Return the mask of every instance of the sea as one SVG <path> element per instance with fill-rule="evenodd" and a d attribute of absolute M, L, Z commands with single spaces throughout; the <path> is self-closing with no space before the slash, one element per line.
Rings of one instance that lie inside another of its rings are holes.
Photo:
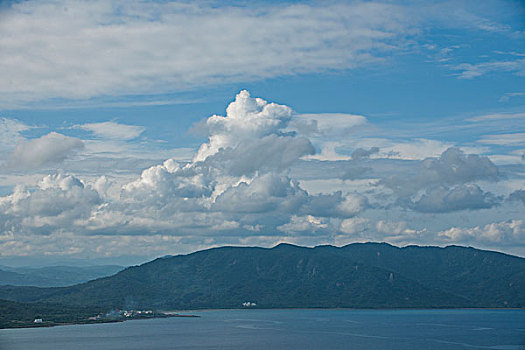
<path fill-rule="evenodd" d="M 152 349 L 261 349 L 269 350 L 288 349 L 386 349 L 394 350 L 409 349 L 495 349 L 506 350 L 525 349 L 525 310 L 364 310 L 342 309 L 289 309 L 279 310 L 244 309 L 232 310 L 189 311 L 184 313 L 201 316 L 197 318 L 170 318 L 126 321 L 118 323 L 61 326 L 48 328 L 8 329 L 0 331 L 0 350 L 24 350 L 33 349 L 44 350 L 71 349 L 75 350 Z"/>

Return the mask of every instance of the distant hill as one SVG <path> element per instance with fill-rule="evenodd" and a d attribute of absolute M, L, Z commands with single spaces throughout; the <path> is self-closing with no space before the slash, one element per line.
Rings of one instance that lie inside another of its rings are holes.
<path fill-rule="evenodd" d="M 28 286 L 49 287 L 69 286 L 89 281 L 98 278 L 112 275 L 124 269 L 124 267 L 115 265 L 76 267 L 68 266 L 53 266 L 37 268 L 0 266 L 0 285 Z"/>
<path fill-rule="evenodd" d="M 0 329 L 5 328 L 12 328 L 36 326 L 46 326 L 70 323 L 87 323 L 89 317 L 96 315 L 104 310 L 93 308 L 66 306 L 54 304 L 38 303 L 21 303 L 10 301 L 0 300 Z M 42 319 L 42 323 L 35 324 L 34 320 L 38 318 Z"/>
<path fill-rule="evenodd" d="M 324 246 L 308 248 L 282 244 L 270 249 L 250 247 L 224 247 L 205 250 L 186 255 L 161 258 L 139 266 L 130 267 L 112 276 L 69 287 L 57 288 L 14 287 L 8 286 L 0 287 L 0 298 L 22 302 L 49 302 L 81 306 L 166 309 L 241 308 L 243 302 L 252 302 L 262 308 L 320 307 L 325 308 L 345 307 L 350 308 L 433 308 L 456 307 L 525 307 L 525 259 L 495 252 L 455 246 L 445 248 L 412 246 L 400 248 L 384 243 L 362 243 L 342 247 Z"/>

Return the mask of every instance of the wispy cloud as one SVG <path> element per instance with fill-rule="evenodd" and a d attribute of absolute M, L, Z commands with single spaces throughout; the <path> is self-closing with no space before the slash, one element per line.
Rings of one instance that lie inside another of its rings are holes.
<path fill-rule="evenodd" d="M 144 127 L 140 126 L 123 124 L 111 121 L 95 123 L 89 123 L 78 125 L 73 126 L 72 128 L 81 129 L 88 131 L 92 133 L 96 136 L 101 138 L 115 140 L 130 140 L 134 139 L 138 137 L 146 130 Z"/>
<path fill-rule="evenodd" d="M 525 119 L 525 113 L 493 113 L 495 114 L 490 114 L 482 115 L 470 118 L 467 119 L 467 121 L 475 122 L 484 121 L 495 120 L 516 119 Z"/>
<path fill-rule="evenodd" d="M 505 146 L 506 145 L 521 145 L 525 144 L 525 133 L 512 133 L 508 134 L 490 135 L 485 135 L 478 141 L 479 143 Z"/>
<path fill-rule="evenodd" d="M 37 105 L 49 108 L 47 101 L 52 100 L 64 108 L 87 105 L 129 106 L 134 105 L 157 105 L 182 103 L 176 98 L 158 98 L 166 95 L 219 84 L 254 81 L 288 75 L 350 70 L 367 66 L 377 66 L 394 55 L 424 44 L 418 41 L 428 22 L 432 28 L 454 28 L 510 34 L 514 30 L 507 24 L 485 18 L 488 12 L 462 3 L 442 1 L 431 4 L 412 3 L 408 6 L 389 2 L 349 2 L 293 4 L 270 4 L 262 2 L 245 6 L 219 5 L 215 2 L 157 2 L 102 0 L 86 2 L 73 0 L 55 1 L 37 1 L 11 2 L 2 8 L 0 26 L 0 101 L 4 108 L 24 108 Z M 509 71 L 522 76 L 524 71 L 522 60 L 498 60 L 484 63 L 465 63 L 454 66 L 460 78 L 469 79 L 494 71 Z M 451 51 L 464 44 L 460 43 L 440 49 L 437 60 L 449 61 Z M 127 96 L 148 95 L 142 100 L 126 100 Z M 114 97 L 115 101 L 100 101 L 99 97 Z M 506 4 L 504 12 L 513 10 L 514 6 Z"/>
<path fill-rule="evenodd" d="M 20 134 L 23 132 L 31 129 L 32 127 L 15 119 L 5 118 L 0 118 L 0 147 L 3 151 L 11 149 L 20 141 L 24 140 L 24 137 Z"/>
<path fill-rule="evenodd" d="M 499 102 L 508 102 L 511 98 L 516 97 L 520 97 L 525 96 L 525 92 L 515 92 L 511 93 L 505 93 L 499 100 Z"/>
<path fill-rule="evenodd" d="M 52 98 L 85 99 L 106 95 L 158 94 L 228 82 L 248 81 L 292 74 L 319 72 L 332 69 L 349 69 L 371 64 L 382 59 L 383 54 L 402 47 L 412 22 L 399 6 L 386 3 L 343 3 L 327 5 L 256 5 L 248 7 L 224 6 L 212 6 L 208 3 L 161 2 L 153 3 L 138 1 L 119 2 L 115 1 L 68 2 L 28 1 L 12 3 L 3 10 L 0 26 L 0 76 L 0 102 L 5 104 L 26 103 Z"/>
<path fill-rule="evenodd" d="M 519 59 L 515 60 L 495 61 L 490 62 L 474 63 L 463 63 L 450 67 L 454 70 L 461 71 L 458 76 L 459 79 L 471 79 L 485 75 L 494 72 L 509 72 L 519 76 L 525 76 L 525 59 Z"/>

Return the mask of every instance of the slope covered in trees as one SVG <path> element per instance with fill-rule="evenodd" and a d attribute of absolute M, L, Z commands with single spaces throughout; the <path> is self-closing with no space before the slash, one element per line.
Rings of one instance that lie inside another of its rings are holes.
<path fill-rule="evenodd" d="M 206 308 L 238 308 L 248 300 L 263 308 L 311 307 L 394 308 L 493 307 L 525 307 L 525 259 L 494 252 L 455 246 L 443 248 L 414 246 L 399 248 L 383 243 L 363 243 L 341 247 L 323 246 L 308 248 L 282 244 L 270 249 L 250 247 L 223 247 L 196 252 L 191 254 L 160 258 L 145 264 L 128 268 L 112 276 L 69 287 L 58 288 L 0 287 L 0 298 L 22 302 L 49 302 L 69 305 L 114 308 L 189 309 Z"/>

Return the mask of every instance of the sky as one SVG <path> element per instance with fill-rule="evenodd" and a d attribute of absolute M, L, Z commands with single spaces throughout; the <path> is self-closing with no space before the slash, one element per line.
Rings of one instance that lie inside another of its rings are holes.
<path fill-rule="evenodd" d="M 525 5 L 520 1 L 287 1 L 59 1 L 3 1 L 0 8 L 0 265 L 95 264 L 104 263 L 137 264 L 159 256 L 180 254 L 222 245 L 270 247 L 282 242 L 308 246 L 374 241 L 398 245 L 461 245 L 525 256 Z"/>

